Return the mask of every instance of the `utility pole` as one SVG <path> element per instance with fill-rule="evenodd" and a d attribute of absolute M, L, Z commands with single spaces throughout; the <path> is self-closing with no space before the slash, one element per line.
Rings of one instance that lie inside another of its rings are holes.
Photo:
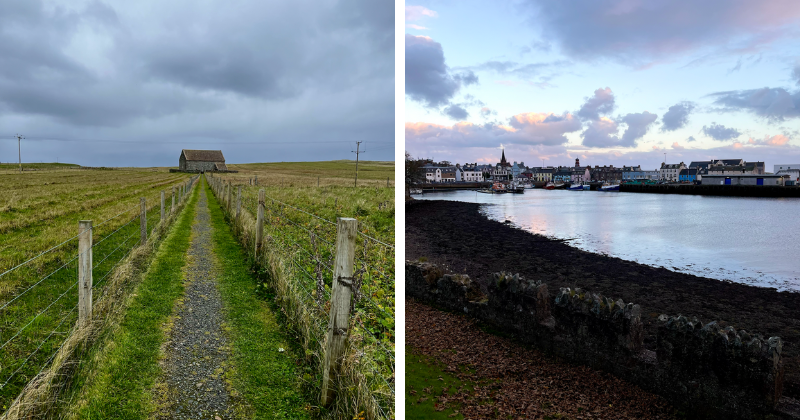
<path fill-rule="evenodd" d="M 356 171 L 355 178 L 354 187 L 357 187 L 358 164 L 359 160 L 359 155 L 360 153 L 364 153 L 367 151 L 360 151 L 360 147 L 361 141 L 357 141 L 357 151 L 353 151 L 351 152 L 356 153 L 357 157 L 356 162 Z"/>
<path fill-rule="evenodd" d="M 21 140 L 23 137 L 18 134 L 16 136 L 18 139 L 18 145 L 19 163 L 19 169 L 20 173 L 22 173 L 21 158 Z"/>

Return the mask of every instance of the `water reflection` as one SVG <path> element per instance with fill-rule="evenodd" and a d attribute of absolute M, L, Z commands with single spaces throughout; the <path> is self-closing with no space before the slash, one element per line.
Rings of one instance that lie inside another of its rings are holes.
<path fill-rule="evenodd" d="M 775 287 L 781 290 L 800 290 L 800 265 L 796 262 L 800 252 L 798 213 L 800 199 L 780 199 L 690 196 L 555 190 L 526 190 L 525 194 L 480 194 L 470 191 L 426 193 L 420 199 L 442 199 L 490 204 L 480 210 L 489 218 L 500 221 L 509 220 L 519 227 L 532 232 L 564 239 L 575 238 L 570 244 L 591 252 L 601 253 L 654 266 L 662 266 L 670 270 L 761 286 Z"/>

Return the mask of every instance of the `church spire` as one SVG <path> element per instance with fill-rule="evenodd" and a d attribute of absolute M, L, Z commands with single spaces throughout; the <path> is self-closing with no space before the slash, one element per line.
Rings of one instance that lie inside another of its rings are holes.
<path fill-rule="evenodd" d="M 504 148 L 503 147 L 502 152 L 501 165 L 503 165 L 507 164 L 507 163 L 504 152 Z"/>

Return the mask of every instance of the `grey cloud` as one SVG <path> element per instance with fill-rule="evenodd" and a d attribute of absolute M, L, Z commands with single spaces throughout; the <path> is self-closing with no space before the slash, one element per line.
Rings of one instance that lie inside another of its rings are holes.
<path fill-rule="evenodd" d="M 590 122 L 587 128 L 580 134 L 583 139 L 582 144 L 588 147 L 598 147 L 602 148 L 615 146 L 619 144 L 619 139 L 617 135 L 618 131 L 618 125 L 615 121 L 608 119 L 599 119 Z"/>
<path fill-rule="evenodd" d="M 606 87 L 605 89 L 600 88 L 595 91 L 593 96 L 585 99 L 587 100 L 576 114 L 583 120 L 596 120 L 600 118 L 600 114 L 607 114 L 613 111 L 615 104 L 615 100 L 614 95 L 610 88 Z"/>
<path fill-rule="evenodd" d="M 628 126 L 623 135 L 620 142 L 620 146 L 629 147 L 633 147 L 636 145 L 636 141 L 644 136 L 647 132 L 649 128 L 657 119 L 657 115 L 646 111 L 639 113 L 629 113 L 620 119 Z"/>
<path fill-rule="evenodd" d="M 721 141 L 733 139 L 739 137 L 742 133 L 735 129 L 726 127 L 723 125 L 712 122 L 711 126 L 703 126 L 702 131 L 705 135 L 714 139 Z"/>
<path fill-rule="evenodd" d="M 455 120 L 464 120 L 468 118 L 469 114 L 464 108 L 456 104 L 452 104 L 447 107 L 442 111 L 451 118 Z"/>
<path fill-rule="evenodd" d="M 795 81 L 797 85 L 800 85 L 800 62 L 798 62 L 795 66 L 792 72 L 792 76 Z"/>
<path fill-rule="evenodd" d="M 421 102 L 430 107 L 435 107 L 447 104 L 460 88 L 462 79 L 466 78 L 469 83 L 473 82 L 472 75 L 454 77 L 446 65 L 443 50 L 440 44 L 427 37 L 417 36 L 406 34 L 405 62 L 406 93 L 411 99 Z M 474 82 L 477 82 L 476 76 Z"/>
<path fill-rule="evenodd" d="M 454 75 L 453 77 L 457 82 L 462 83 L 465 87 L 473 84 L 477 84 L 479 80 L 477 75 L 475 75 L 473 71 L 467 71 Z"/>
<path fill-rule="evenodd" d="M 352 138 L 393 139 L 394 93 L 394 5 L 367 0 L 340 0 L 320 4 L 311 0 L 274 4 L 246 0 L 233 9 L 183 0 L 168 3 L 156 2 L 91 1 L 80 5 L 59 6 L 40 0 L 6 3 L 0 16 L 0 113 L 0 132 L 26 131 L 27 135 L 91 138 L 103 133 L 109 138 L 133 139 L 162 133 L 191 142 L 198 138 L 195 128 L 203 125 L 207 138 L 219 135 L 217 148 L 228 139 L 261 139 L 265 145 L 275 139 L 321 138 Z M 105 156 L 122 159 L 109 150 Z M 112 165 L 116 162 L 106 161 L 98 164 Z"/>
<path fill-rule="evenodd" d="M 541 30 L 541 38 L 551 40 L 568 56 L 585 60 L 612 58 L 627 64 L 636 65 L 697 50 L 708 45 L 725 45 L 736 41 L 739 47 L 745 49 L 797 36 L 797 32 L 791 29 L 800 22 L 800 10 L 794 3 L 784 0 L 766 0 L 761 2 L 718 0 L 697 1 L 693 0 L 679 0 L 664 2 L 601 0 L 569 0 L 563 1 L 529 0 L 524 3 L 531 25 Z"/>
<path fill-rule="evenodd" d="M 774 122 L 782 121 L 786 118 L 795 118 L 800 117 L 800 90 L 791 93 L 782 88 L 766 88 L 748 90 L 721 92 L 714 93 L 708 96 L 715 97 L 714 104 L 722 106 L 721 110 L 726 112 L 741 111 L 748 111 Z"/>
<path fill-rule="evenodd" d="M 693 142 L 697 140 L 693 137 L 693 136 L 689 136 L 686 140 L 688 142 Z"/>
<path fill-rule="evenodd" d="M 670 107 L 664 115 L 663 114 L 661 132 L 673 131 L 685 127 L 688 122 L 688 117 L 695 107 L 695 104 L 691 102 L 682 102 Z"/>

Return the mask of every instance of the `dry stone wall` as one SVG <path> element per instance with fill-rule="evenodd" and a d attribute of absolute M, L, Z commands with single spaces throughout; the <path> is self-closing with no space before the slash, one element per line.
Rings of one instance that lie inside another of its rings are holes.
<path fill-rule="evenodd" d="M 645 349 L 641 306 L 578 289 L 563 288 L 551 294 L 546 284 L 527 280 L 517 274 L 495 273 L 486 293 L 466 275 L 447 274 L 439 267 L 428 263 L 406 262 L 406 295 L 449 310 L 464 312 L 549 353 L 608 372 L 664 397 L 690 417 L 703 418 L 770 418 L 782 391 L 783 367 L 781 360 L 782 341 L 777 337 L 767 338 L 731 327 L 721 328 L 716 321 L 704 324 L 695 318 L 662 315 L 659 319 L 655 351 Z"/>

